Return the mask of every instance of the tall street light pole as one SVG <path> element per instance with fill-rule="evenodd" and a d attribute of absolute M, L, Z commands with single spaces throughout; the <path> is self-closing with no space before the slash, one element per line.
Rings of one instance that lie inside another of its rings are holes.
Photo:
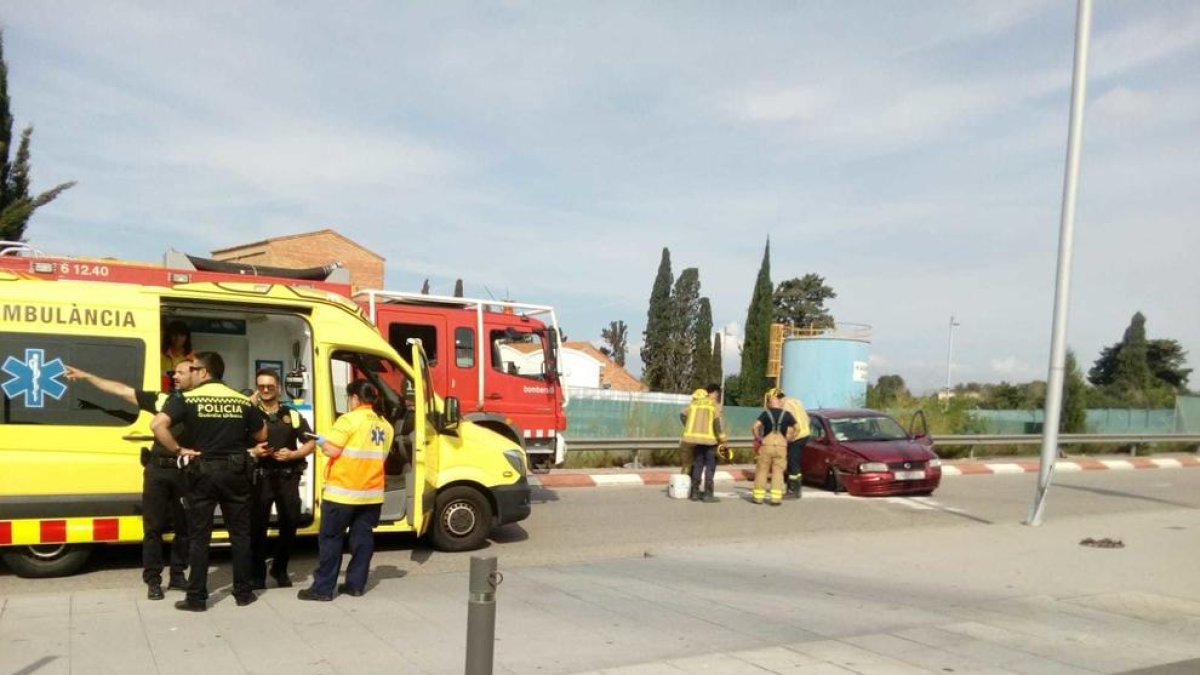
<path fill-rule="evenodd" d="M 1058 438 L 1065 370 L 1067 320 L 1077 186 L 1085 97 L 1086 76 L 1092 0 L 1078 0 L 1073 80 L 1067 154 L 1063 192 L 1050 357 L 1038 486 L 1033 506 L 1027 524 L 1040 527 L 1043 517 L 1046 497 L 1051 484 L 1052 472 L 1057 455 Z"/>
<path fill-rule="evenodd" d="M 945 395 L 948 401 L 951 389 L 953 338 L 954 328 L 960 325 L 952 314 L 949 321 L 946 372 Z"/>

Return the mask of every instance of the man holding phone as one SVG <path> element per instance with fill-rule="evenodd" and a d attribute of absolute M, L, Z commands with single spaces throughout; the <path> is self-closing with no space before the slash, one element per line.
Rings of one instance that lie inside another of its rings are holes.
<path fill-rule="evenodd" d="M 279 535 L 269 573 L 280 587 L 292 587 L 287 568 L 301 514 L 299 484 L 306 467 L 306 457 L 314 453 L 315 441 L 308 422 L 297 410 L 280 402 L 280 377 L 275 370 L 263 369 L 256 372 L 256 391 L 251 397 L 266 418 L 267 440 L 249 451 L 257 458 L 252 500 L 251 536 L 253 563 L 252 583 L 255 589 L 266 588 L 267 564 L 267 533 L 272 507 L 276 509 Z"/>

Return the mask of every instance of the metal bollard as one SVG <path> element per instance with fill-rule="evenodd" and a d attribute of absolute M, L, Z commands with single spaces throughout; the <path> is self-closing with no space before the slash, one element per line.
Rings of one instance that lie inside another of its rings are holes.
<path fill-rule="evenodd" d="M 465 675 L 491 675 L 493 671 L 495 624 L 495 590 L 504 578 L 497 571 L 497 562 L 495 556 L 471 556 L 470 568 L 468 616 Z"/>

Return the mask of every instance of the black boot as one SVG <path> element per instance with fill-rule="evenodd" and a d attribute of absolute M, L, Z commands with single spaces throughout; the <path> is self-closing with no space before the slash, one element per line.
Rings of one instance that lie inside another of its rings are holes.
<path fill-rule="evenodd" d="M 799 499 L 799 479 L 788 479 L 787 482 L 785 497 L 787 499 Z"/>
<path fill-rule="evenodd" d="M 715 503 L 720 500 L 714 496 L 714 487 L 710 482 L 705 488 L 704 492 L 703 501 L 706 503 Z"/>
<path fill-rule="evenodd" d="M 701 497 L 700 488 L 697 483 L 692 483 L 692 484 L 689 490 L 689 497 L 688 497 L 690 501 L 700 501 Z"/>

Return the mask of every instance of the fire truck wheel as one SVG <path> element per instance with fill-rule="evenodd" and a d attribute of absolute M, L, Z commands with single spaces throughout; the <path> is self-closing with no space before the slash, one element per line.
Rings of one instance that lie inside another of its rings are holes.
<path fill-rule="evenodd" d="M 463 551 L 476 549 L 481 547 L 490 533 L 493 519 L 491 506 L 487 498 L 474 488 L 466 486 L 456 486 L 445 490 L 438 495 L 436 502 L 436 519 L 431 528 L 431 538 L 435 547 L 444 551 Z"/>
<path fill-rule="evenodd" d="M 24 578 L 44 578 L 66 576 L 73 574 L 83 567 L 91 553 L 91 547 L 86 545 L 52 544 L 48 545 L 27 546 L 9 549 L 0 554 L 0 559 L 17 575 Z"/>

